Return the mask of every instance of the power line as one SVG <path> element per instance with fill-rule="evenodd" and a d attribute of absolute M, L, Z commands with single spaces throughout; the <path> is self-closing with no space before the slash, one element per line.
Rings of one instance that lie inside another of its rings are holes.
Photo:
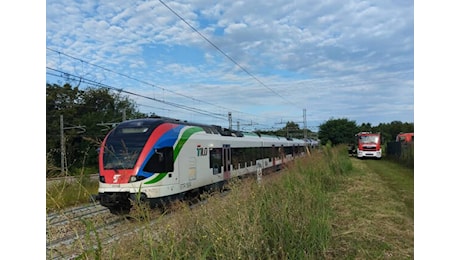
<path fill-rule="evenodd" d="M 236 61 L 231 57 L 228 55 L 220 48 L 201 33 L 195 28 L 176 12 L 174 10 L 161 0 L 159 0 L 162 4 L 180 19 L 199 35 L 212 46 L 237 66 L 243 71 L 258 82 L 264 87 L 269 90 L 276 95 L 280 97 L 288 103 L 292 105 L 297 108 L 298 106 L 293 104 L 293 103 L 269 87 L 260 80 L 254 75 Z"/>
<path fill-rule="evenodd" d="M 139 94 L 129 91 L 128 91 L 105 84 L 79 76 L 59 70 L 51 68 L 47 66 L 46 68 L 51 71 L 53 71 L 56 73 L 48 72 L 47 70 L 47 74 L 55 77 L 59 77 L 64 78 L 67 80 L 77 80 L 81 83 L 84 83 L 94 87 L 103 88 L 109 89 L 115 91 L 120 92 L 155 101 L 168 105 L 176 107 L 192 112 L 216 118 L 221 120 L 225 120 L 229 119 L 224 114 L 212 113 L 205 110 L 200 109 L 179 104 L 173 102 L 169 102 L 150 97 Z M 246 120 L 251 123 L 246 125 L 259 125 L 259 123 L 256 123 L 251 120 Z M 168 109 L 162 108 L 155 108 L 167 111 L 173 111 Z M 154 107 L 143 104 L 137 104 L 139 105 L 154 108 Z"/>
<path fill-rule="evenodd" d="M 98 68 L 111 73 L 127 78 L 146 85 L 166 91 L 170 93 L 190 99 L 199 102 L 213 106 L 223 109 L 227 111 L 231 111 L 252 116 L 257 116 L 255 115 L 236 110 L 224 107 L 205 101 L 197 99 L 196 98 L 179 93 L 160 87 L 159 86 L 133 77 L 122 73 L 117 72 L 99 65 L 89 62 L 84 60 L 56 50 L 47 47 L 48 50 L 67 57 L 78 61 Z M 62 73 L 68 74 L 70 73 L 63 72 Z M 248 122 L 251 120 L 243 120 Z"/>
<path fill-rule="evenodd" d="M 139 97 L 144 98 L 172 106 L 186 110 L 220 119 L 225 120 L 228 118 L 224 115 L 216 113 L 211 113 L 207 111 L 171 102 L 165 101 L 139 94 L 129 91 L 124 90 L 120 88 L 116 88 L 108 85 L 91 80 L 81 77 L 65 72 L 48 67 L 45 67 L 50 70 L 57 72 L 61 74 L 54 74 L 50 72 L 47 72 L 48 75 L 65 78 L 62 74 L 65 74 L 67 79 L 69 77 L 74 77 L 75 79 L 79 79 L 80 81 L 89 85 L 92 85 L 96 87 L 108 88 L 109 89 Z"/>

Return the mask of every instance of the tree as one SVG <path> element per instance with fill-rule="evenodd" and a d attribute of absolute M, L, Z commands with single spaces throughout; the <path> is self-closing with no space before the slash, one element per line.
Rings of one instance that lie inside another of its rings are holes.
<path fill-rule="evenodd" d="M 288 138 L 294 138 L 303 139 L 303 131 L 302 131 L 297 123 L 290 121 L 288 121 L 285 126 L 274 133 L 278 136 L 284 136 Z"/>
<path fill-rule="evenodd" d="M 382 134 L 383 140 L 385 143 L 389 141 L 393 141 L 395 140 L 397 135 L 402 132 L 407 133 L 413 133 L 414 131 L 414 123 L 404 123 L 400 121 L 393 121 L 390 123 L 380 123 L 377 127 L 373 127 L 372 130 L 374 132 L 379 132 Z"/>
<path fill-rule="evenodd" d="M 394 121 L 390 123 L 381 123 L 377 126 L 373 126 L 369 123 L 363 123 L 358 127 L 354 121 L 350 121 L 347 119 L 332 119 L 320 126 L 319 136 L 322 144 L 326 144 L 329 139 L 332 144 L 345 143 L 352 143 L 355 134 L 359 132 L 373 132 L 375 133 L 380 132 L 382 137 L 382 142 L 385 143 L 389 141 L 394 141 L 397 135 L 402 132 L 411 133 L 409 132 L 414 132 L 414 123 L 404 123 L 400 121 Z"/>
<path fill-rule="evenodd" d="M 354 135 L 358 132 L 358 128 L 355 121 L 350 121 L 345 118 L 340 119 L 331 119 L 324 123 L 319 126 L 318 138 L 321 140 L 321 144 L 324 145 L 330 141 L 332 145 L 353 143 L 354 139 Z"/>
<path fill-rule="evenodd" d="M 373 130 L 373 128 L 370 123 L 362 123 L 361 126 L 358 127 L 358 131 L 356 132 L 373 132 L 372 128 Z"/>
<path fill-rule="evenodd" d="M 55 84 L 47 84 L 46 87 L 46 149 L 50 162 L 54 162 L 56 165 L 60 165 L 60 141 L 61 143 L 60 134 L 60 116 L 63 116 L 64 120 L 68 120 L 68 123 L 74 124 L 73 120 L 78 118 L 78 107 L 80 104 L 82 92 L 77 87 L 73 88 L 69 83 L 62 86 Z"/>
<path fill-rule="evenodd" d="M 113 94 L 109 89 L 103 88 L 88 88 L 81 90 L 66 83 L 65 85 L 61 86 L 54 84 L 47 84 L 46 90 L 47 106 L 46 132 L 47 142 L 47 163 L 55 165 L 60 165 L 61 148 L 60 147 L 60 116 L 63 115 L 65 132 L 64 130 L 66 156 L 68 164 L 76 167 L 87 166 L 97 168 L 97 149 L 109 129 L 101 125 L 107 123 L 118 123 L 125 119 L 130 119 L 142 117 L 147 117 L 147 115 L 141 113 L 136 110 L 135 103 L 131 100 L 117 92 Z"/>
<path fill-rule="evenodd" d="M 273 135 L 283 137 L 291 138 L 304 139 L 304 130 L 300 128 L 298 124 L 292 121 L 288 121 L 284 127 L 276 130 L 267 131 L 259 130 L 255 131 L 261 134 Z M 308 131 L 310 137 L 313 132 L 307 129 L 307 133 Z"/>

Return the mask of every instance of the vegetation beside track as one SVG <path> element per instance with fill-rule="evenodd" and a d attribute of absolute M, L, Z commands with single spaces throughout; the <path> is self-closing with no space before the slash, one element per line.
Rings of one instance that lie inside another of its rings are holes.
<path fill-rule="evenodd" d="M 99 184 L 98 179 L 94 179 L 91 175 L 84 174 L 77 177 L 65 178 L 63 180 L 54 182 L 46 187 L 46 213 L 65 209 L 74 206 L 82 204 L 87 204 L 90 200 L 92 194 L 97 194 L 98 186 Z"/>
<path fill-rule="evenodd" d="M 136 206 L 131 214 L 138 227 L 143 227 L 141 232 L 126 238 L 122 238 L 110 245 L 102 246 L 100 241 L 85 241 L 95 247 L 81 255 L 81 259 L 94 259 L 97 255 L 101 259 L 125 259 L 136 258 L 159 259 L 354 259 L 414 259 L 414 243 L 413 170 L 388 160 L 362 160 L 349 157 L 345 146 L 338 146 L 333 148 L 324 147 L 304 159 L 298 160 L 283 171 L 264 176 L 261 183 L 254 179 L 239 180 L 231 184 L 231 192 L 226 196 L 208 196 L 206 204 L 192 209 L 182 202 L 175 205 L 173 214 L 151 217 L 158 212 Z M 150 222 L 154 217 L 156 225 L 152 226 Z"/>

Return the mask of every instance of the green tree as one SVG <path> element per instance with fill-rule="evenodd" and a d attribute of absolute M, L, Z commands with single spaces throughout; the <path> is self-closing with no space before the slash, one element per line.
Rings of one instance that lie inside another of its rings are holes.
<path fill-rule="evenodd" d="M 351 121 L 345 118 L 340 119 L 331 119 L 327 121 L 319 126 L 318 138 L 321 140 L 321 144 L 324 145 L 329 142 L 333 145 L 353 143 L 355 134 L 359 131 L 355 121 Z"/>
<path fill-rule="evenodd" d="M 280 136 L 284 136 L 288 138 L 296 138 L 303 139 L 303 130 L 301 130 L 298 124 L 292 121 L 288 121 L 284 127 L 276 131 L 275 130 L 275 135 Z"/>
<path fill-rule="evenodd" d="M 304 130 L 300 128 L 298 124 L 292 121 L 288 121 L 284 127 L 276 130 L 266 131 L 260 130 L 255 130 L 261 134 L 273 135 L 283 137 L 292 138 L 303 139 L 304 137 Z M 312 137 L 312 135 L 317 135 L 311 131 L 307 129 L 307 133 L 309 137 Z"/>
<path fill-rule="evenodd" d="M 414 131 L 414 123 L 404 122 L 406 123 L 404 123 L 400 121 L 393 121 L 390 123 L 381 123 L 376 127 L 372 128 L 373 133 L 374 132 L 380 132 L 382 135 L 384 142 L 395 141 L 397 135 L 402 132 L 409 133 L 415 132 Z"/>
<path fill-rule="evenodd" d="M 56 165 L 60 166 L 61 150 L 60 117 L 63 116 L 65 143 L 65 156 L 68 168 L 85 166 L 97 168 L 97 150 L 102 140 L 110 128 L 108 125 L 120 122 L 125 119 L 130 119 L 148 116 L 138 112 L 133 101 L 117 92 L 113 94 L 109 89 L 103 88 L 88 88 L 81 90 L 66 83 L 62 86 L 55 84 L 47 84 L 46 92 L 47 96 L 46 138 L 47 140 L 47 164 Z"/>
<path fill-rule="evenodd" d="M 358 127 L 358 131 L 356 132 L 373 132 L 373 128 L 370 123 L 362 123 L 361 126 Z"/>
<path fill-rule="evenodd" d="M 80 104 L 82 91 L 79 90 L 78 87 L 73 88 L 69 83 L 62 86 L 55 84 L 47 84 L 46 89 L 46 151 L 50 162 L 56 165 L 60 165 L 60 161 L 61 149 L 60 145 L 61 141 L 60 130 L 60 118 L 61 116 L 66 120 L 73 124 L 72 120 L 78 117 L 78 107 Z"/>

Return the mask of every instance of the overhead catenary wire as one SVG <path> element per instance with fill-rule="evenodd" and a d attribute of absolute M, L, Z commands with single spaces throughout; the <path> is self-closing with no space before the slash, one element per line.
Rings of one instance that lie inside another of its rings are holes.
<path fill-rule="evenodd" d="M 61 76 L 59 73 L 64 74 L 68 77 L 70 76 L 80 80 L 82 82 L 92 86 L 105 88 L 120 92 L 147 99 L 186 110 L 204 115 L 220 119 L 225 120 L 227 119 L 226 115 L 222 114 L 208 112 L 208 111 L 179 104 L 177 103 L 161 100 L 156 98 L 143 95 L 122 89 L 123 88 L 118 88 L 111 86 L 75 75 L 55 69 L 48 67 L 45 68 L 52 71 L 57 72 L 56 74 L 50 73 L 52 72 L 47 72 L 47 74 L 57 77 Z"/>
<path fill-rule="evenodd" d="M 57 50 L 47 47 L 47 50 L 59 54 L 59 57 L 64 56 L 74 60 L 78 61 L 111 73 L 118 75 L 137 82 L 156 88 L 194 101 L 199 102 L 222 109 L 227 111 L 231 111 L 236 113 L 245 114 L 251 116 L 257 116 L 252 114 L 228 108 L 221 106 L 205 101 L 189 96 L 173 91 L 166 89 L 155 84 L 138 79 L 133 77 L 104 67 L 73 56 Z M 249 122 L 252 120 L 240 120 Z M 70 74 L 65 72 L 61 72 L 65 74 Z M 77 77 L 80 78 L 80 76 Z M 159 99 L 154 99 L 157 100 Z"/>
<path fill-rule="evenodd" d="M 195 28 L 180 15 L 165 3 L 161 0 L 158 1 L 161 3 L 174 14 L 201 37 L 206 41 L 213 47 L 238 67 L 247 74 L 268 90 L 281 98 L 289 104 L 295 106 L 293 107 L 298 108 L 298 106 L 293 103 L 280 94 L 269 87 L 252 73 L 245 68 L 241 65 L 235 60 L 227 54 L 219 47 L 206 37 L 200 32 Z"/>

